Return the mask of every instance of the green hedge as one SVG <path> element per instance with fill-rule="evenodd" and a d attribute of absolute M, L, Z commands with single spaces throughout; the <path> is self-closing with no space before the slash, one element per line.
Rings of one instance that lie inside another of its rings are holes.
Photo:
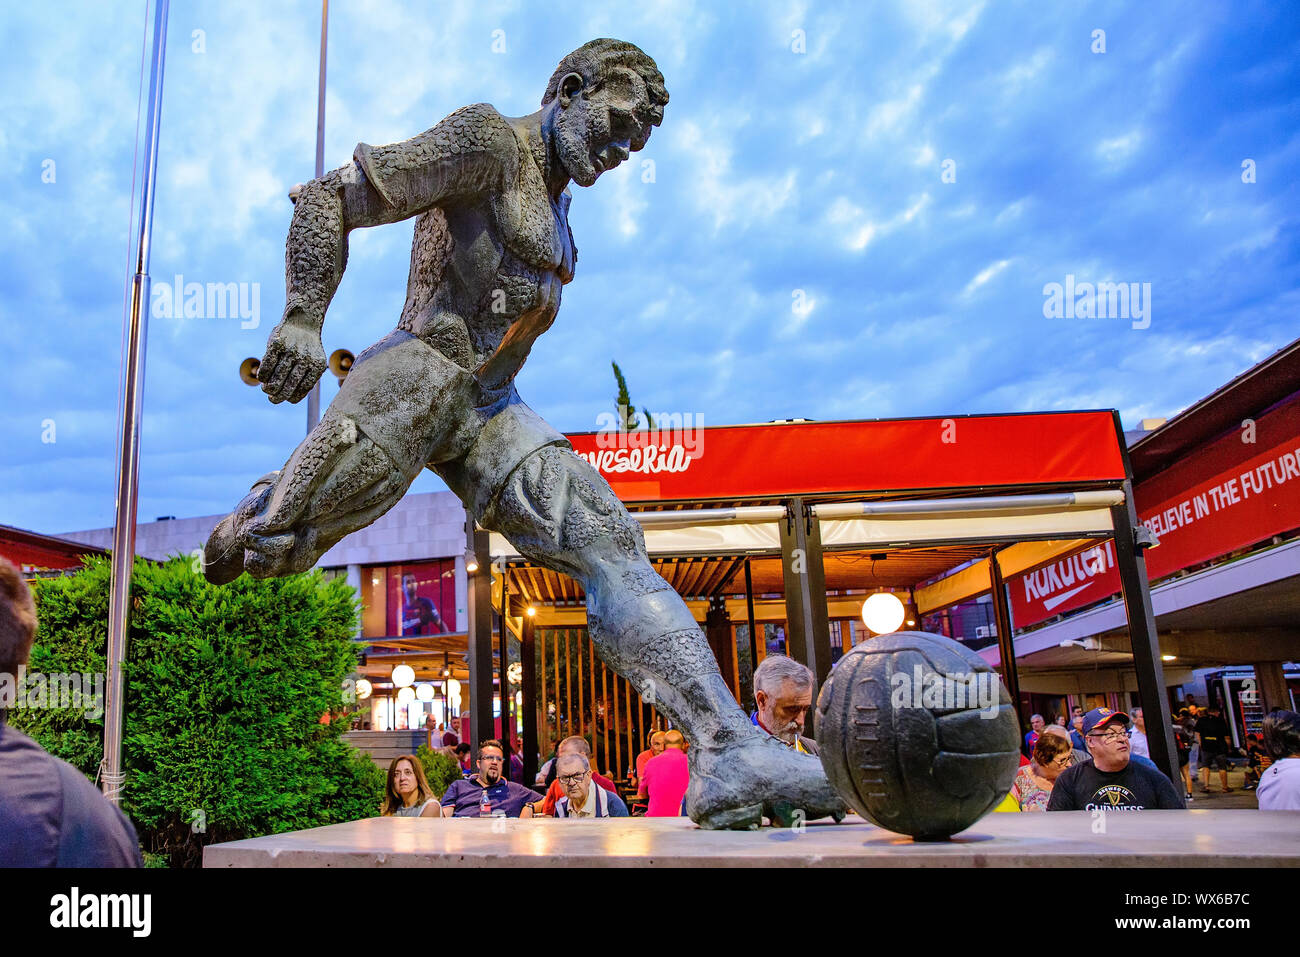
<path fill-rule="evenodd" d="M 341 578 L 326 581 L 319 572 L 260 582 L 245 576 L 224 587 L 210 586 L 184 557 L 159 564 L 136 560 L 132 588 L 133 608 L 127 649 L 123 809 L 134 822 L 147 855 L 164 855 L 173 866 L 198 866 L 205 844 L 348 821 L 378 813 L 385 777 L 369 758 L 340 739 L 349 726 L 343 689 L 357 662 L 353 636 L 357 613 L 354 590 Z M 39 626 L 29 672 L 105 672 L 110 565 L 100 557 L 69 577 L 40 580 L 35 588 Z M 93 778 L 102 755 L 103 721 L 76 711 L 18 709 L 9 714 L 12 723 Z"/>
<path fill-rule="evenodd" d="M 431 750 L 427 744 L 421 744 L 417 750 L 416 755 L 423 765 L 427 782 L 436 798 L 440 799 L 453 782 L 462 778 L 463 774 L 459 761 L 442 751 Z"/>

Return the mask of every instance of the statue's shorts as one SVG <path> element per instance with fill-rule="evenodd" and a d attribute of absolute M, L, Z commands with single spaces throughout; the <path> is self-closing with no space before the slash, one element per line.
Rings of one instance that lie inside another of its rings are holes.
<path fill-rule="evenodd" d="M 418 337 L 398 329 L 360 354 L 322 420 L 347 419 L 384 451 L 410 484 L 425 466 L 437 473 L 480 522 L 493 500 L 517 466 L 540 449 L 552 446 L 571 451 L 570 442 L 521 400 L 512 380 L 503 390 L 487 392 L 473 375 Z M 569 452 L 573 462 L 582 467 L 587 464 Z"/>

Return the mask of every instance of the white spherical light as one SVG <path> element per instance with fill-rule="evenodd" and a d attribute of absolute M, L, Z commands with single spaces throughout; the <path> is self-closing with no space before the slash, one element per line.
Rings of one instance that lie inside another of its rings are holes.
<path fill-rule="evenodd" d="M 433 700 L 435 692 L 432 684 L 426 682 L 422 682 L 415 688 L 416 696 L 419 700 L 426 702 Z"/>
<path fill-rule="evenodd" d="M 447 693 L 448 697 L 459 697 L 461 692 L 461 683 L 457 680 L 453 678 L 447 680 L 446 685 Z"/>
<path fill-rule="evenodd" d="M 355 690 L 358 699 L 363 700 L 368 699 L 373 692 L 373 688 L 370 682 L 366 678 L 361 678 L 356 683 Z"/>
<path fill-rule="evenodd" d="M 404 688 L 413 684 L 415 677 L 414 669 L 410 666 L 405 664 L 399 664 L 393 668 L 392 675 L 392 680 L 394 685 L 400 688 Z"/>
<path fill-rule="evenodd" d="M 903 603 L 891 593 L 877 593 L 868 597 L 862 608 L 862 619 L 866 627 L 876 634 L 888 634 L 897 631 L 903 623 L 905 616 L 905 609 Z"/>
<path fill-rule="evenodd" d="M 398 705 L 407 705 L 415 700 L 415 692 L 413 688 L 406 686 L 399 689 L 397 696 Z"/>

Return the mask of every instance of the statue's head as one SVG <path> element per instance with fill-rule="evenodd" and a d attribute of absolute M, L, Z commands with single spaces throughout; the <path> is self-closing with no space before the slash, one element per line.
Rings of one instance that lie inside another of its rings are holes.
<path fill-rule="evenodd" d="M 554 104 L 554 130 L 557 152 L 570 177 L 584 187 L 592 185 L 601 173 L 618 165 L 633 152 L 643 148 L 653 127 L 661 124 L 668 97 L 663 78 L 653 60 L 633 44 L 611 39 L 595 39 L 564 57 L 550 79 L 542 104 L 544 109 Z"/>

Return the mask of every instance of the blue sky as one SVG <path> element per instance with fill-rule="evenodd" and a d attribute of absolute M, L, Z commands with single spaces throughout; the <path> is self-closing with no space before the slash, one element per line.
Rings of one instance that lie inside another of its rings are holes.
<path fill-rule="evenodd" d="M 534 112 L 549 74 L 563 54 L 598 35 L 634 41 L 658 61 L 671 96 L 663 125 L 633 160 L 575 195 L 570 216 L 580 260 L 558 318 L 518 378 L 523 398 L 561 430 L 592 430 L 615 394 L 609 360 L 619 360 L 638 406 L 703 415 L 705 423 L 1118 407 L 1125 422 L 1175 413 L 1299 335 L 1300 23 L 1283 4 L 1096 3 L 606 2 L 559 7 L 534 3 L 343 2 L 331 9 L 326 168 L 347 163 L 357 141 L 379 144 L 416 135 L 462 104 L 487 101 L 509 116 Z M 258 284 L 259 324 L 234 318 L 150 318 L 139 517 L 228 511 L 258 476 L 281 465 L 304 431 L 305 406 L 275 406 L 236 378 L 241 359 L 260 355 L 283 306 L 283 244 L 291 213 L 286 190 L 313 172 L 319 3 L 175 2 L 168 45 L 152 267 L 153 280 Z M 112 524 L 123 288 L 131 234 L 130 197 L 144 3 L 5 5 L 0 164 L 4 177 L 0 330 L 15 357 L 5 375 L 0 522 L 52 533 Z M 394 326 L 403 302 L 412 226 L 408 223 L 353 233 L 348 270 L 325 323 L 324 345 L 358 352 Z M 1137 329 L 1125 318 L 1045 318 L 1043 285 L 1075 279 L 1151 284 L 1150 327 Z M 1242 182 L 1244 160 L 1255 161 L 1256 182 Z M 426 475 L 413 490 L 442 487 Z"/>

